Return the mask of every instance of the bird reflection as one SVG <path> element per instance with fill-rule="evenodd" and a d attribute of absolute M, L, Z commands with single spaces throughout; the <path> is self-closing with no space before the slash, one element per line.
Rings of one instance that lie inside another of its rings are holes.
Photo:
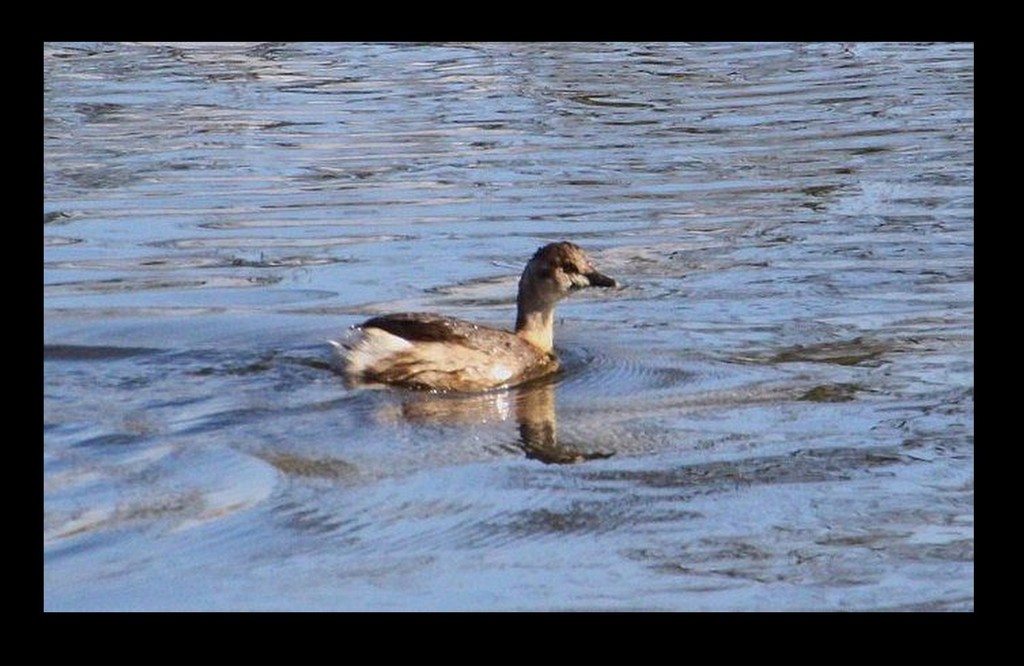
<path fill-rule="evenodd" d="M 549 380 L 535 386 L 524 387 L 515 393 L 515 417 L 519 427 L 520 438 L 519 445 L 528 457 L 549 464 L 572 464 L 594 459 L 609 458 L 612 453 L 579 450 L 573 445 L 559 442 L 556 424 L 555 389 L 554 383 Z"/>
<path fill-rule="evenodd" d="M 614 453 L 582 450 L 574 444 L 559 441 L 556 414 L 555 388 L 557 379 L 549 377 L 501 391 L 478 394 L 457 394 L 403 393 L 401 403 L 401 417 L 409 422 L 448 425 L 471 425 L 506 421 L 513 417 L 518 424 L 519 438 L 515 445 L 528 457 L 549 464 L 572 464 L 611 457 Z"/>

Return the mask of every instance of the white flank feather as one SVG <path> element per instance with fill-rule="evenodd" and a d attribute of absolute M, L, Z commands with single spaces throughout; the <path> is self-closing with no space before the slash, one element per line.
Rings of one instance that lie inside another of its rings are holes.
<path fill-rule="evenodd" d="M 371 327 L 366 329 L 354 328 L 343 342 L 328 340 L 333 348 L 335 362 L 348 374 L 354 376 L 360 375 L 368 368 L 381 364 L 382 360 L 395 353 L 411 348 L 413 344 L 408 341 L 378 328 Z"/>

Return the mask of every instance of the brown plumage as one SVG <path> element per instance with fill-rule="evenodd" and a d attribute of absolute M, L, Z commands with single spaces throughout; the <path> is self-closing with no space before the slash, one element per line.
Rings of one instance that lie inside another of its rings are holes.
<path fill-rule="evenodd" d="M 342 343 L 331 341 L 346 375 L 354 383 L 380 383 L 440 391 L 476 391 L 509 386 L 555 372 L 560 365 L 553 351 L 553 310 L 556 303 L 571 291 L 590 286 L 612 287 L 617 285 L 615 280 L 596 271 L 586 254 L 577 246 L 568 242 L 548 244 L 537 251 L 524 270 L 519 283 L 515 333 L 429 313 L 405 313 L 373 317 L 355 328 L 353 339 Z"/>

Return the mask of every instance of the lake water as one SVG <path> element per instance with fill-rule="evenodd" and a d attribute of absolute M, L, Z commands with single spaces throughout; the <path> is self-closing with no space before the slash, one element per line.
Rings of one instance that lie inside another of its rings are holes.
<path fill-rule="evenodd" d="M 974 610 L 973 44 L 44 44 L 44 76 L 44 609 L 74 610 Z M 511 328 L 517 276 L 537 246 L 559 239 L 576 241 L 621 288 L 581 292 L 558 306 L 555 340 L 566 370 L 535 386 L 473 396 L 348 388 L 330 368 L 327 341 L 373 314 L 423 309 Z"/>

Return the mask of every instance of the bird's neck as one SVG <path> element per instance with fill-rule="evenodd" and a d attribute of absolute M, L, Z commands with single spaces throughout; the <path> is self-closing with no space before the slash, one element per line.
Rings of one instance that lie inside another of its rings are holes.
<path fill-rule="evenodd" d="M 524 307 L 523 302 L 519 305 L 515 331 L 517 335 L 544 352 L 551 352 L 553 348 L 553 305 L 542 307 Z"/>
<path fill-rule="evenodd" d="M 518 287 L 517 302 L 517 317 L 515 331 L 518 336 L 544 352 L 550 353 L 553 349 L 553 316 L 554 308 L 557 298 L 543 292 L 531 277 L 529 265 L 521 277 Z"/>

